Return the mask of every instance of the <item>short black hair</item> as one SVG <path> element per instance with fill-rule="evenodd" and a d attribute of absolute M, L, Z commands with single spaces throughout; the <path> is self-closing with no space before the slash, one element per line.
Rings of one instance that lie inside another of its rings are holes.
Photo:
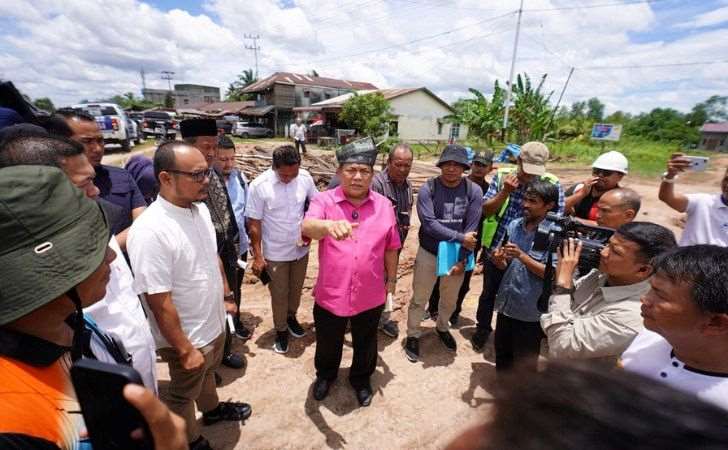
<path fill-rule="evenodd" d="M 153 163 L 155 179 L 159 181 L 159 174 L 163 171 L 168 171 L 176 168 L 176 160 L 175 151 L 178 147 L 191 145 L 184 141 L 176 140 L 172 140 L 160 144 L 154 154 Z"/>
<path fill-rule="evenodd" d="M 501 380 L 493 391 L 495 407 L 492 421 L 483 429 L 482 437 L 469 443 L 471 449 L 508 449 L 531 450 L 551 449 L 570 450 L 592 449 L 601 450 L 620 450 L 630 448 L 649 450 L 692 448 L 715 450 L 724 448 L 728 434 L 728 428 L 725 424 L 725 411 L 715 405 L 704 402 L 692 394 L 677 390 L 661 382 L 622 370 L 607 370 L 582 362 L 550 362 L 547 370 L 538 374 L 516 372 L 512 377 Z"/>
<path fill-rule="evenodd" d="M 67 124 L 65 116 L 58 114 L 54 114 L 50 116 L 39 120 L 39 125 L 43 127 L 49 134 L 69 138 L 73 136 L 73 132 L 69 125 Z"/>
<path fill-rule="evenodd" d="M 284 145 L 278 147 L 274 149 L 272 159 L 272 163 L 274 170 L 283 166 L 287 166 L 296 165 L 301 163 L 301 159 L 300 155 L 298 151 L 294 146 L 288 145 Z"/>
<path fill-rule="evenodd" d="M 540 198 L 545 204 L 554 203 L 555 207 L 558 205 L 559 194 L 559 190 L 556 184 L 542 180 L 533 180 L 528 186 L 524 195 L 534 195 Z"/>
<path fill-rule="evenodd" d="M 645 262 L 649 262 L 657 256 L 671 249 L 675 248 L 677 244 L 674 233 L 665 227 L 654 223 L 648 222 L 633 221 L 622 225 L 616 230 L 617 234 L 634 243 L 639 246 L 638 256 Z"/>
<path fill-rule="evenodd" d="M 235 150 L 235 145 L 231 138 L 227 136 L 223 135 L 218 138 L 218 147 L 221 149 L 230 149 Z"/>
<path fill-rule="evenodd" d="M 63 159 L 69 157 L 80 155 L 84 153 L 84 149 L 82 145 L 67 138 L 56 136 L 21 136 L 5 140 L 0 148 L 0 167 L 6 167 L 20 165 L 38 165 L 60 167 Z"/>
<path fill-rule="evenodd" d="M 96 121 L 94 117 L 88 113 L 80 109 L 76 109 L 68 107 L 64 107 L 56 110 L 55 114 L 59 115 L 67 119 L 78 119 L 83 121 L 87 121 L 94 122 Z"/>
<path fill-rule="evenodd" d="M 712 245 L 696 245 L 684 247 L 677 247 L 655 258 L 652 265 L 654 272 L 662 275 L 675 282 L 685 282 L 690 283 L 691 287 L 690 291 L 693 299 L 701 311 L 708 313 L 723 314 L 728 314 L 728 248 Z"/>

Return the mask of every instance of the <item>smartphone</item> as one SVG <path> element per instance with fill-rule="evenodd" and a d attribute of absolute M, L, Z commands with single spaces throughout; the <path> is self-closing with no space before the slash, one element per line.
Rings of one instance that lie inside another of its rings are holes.
<path fill-rule="evenodd" d="M 260 275 L 259 274 L 259 278 L 264 286 L 271 282 L 271 278 L 268 272 L 267 273 L 267 269 L 264 268 Z"/>
<path fill-rule="evenodd" d="M 153 450 L 154 446 L 149 428 L 141 413 L 125 399 L 122 392 L 125 385 L 131 383 L 143 385 L 141 377 L 137 371 L 129 366 L 106 363 L 90 359 L 80 359 L 74 363 L 70 370 L 71 378 L 92 445 L 95 450 Z M 139 428 L 143 429 L 143 438 L 139 440 L 131 439 L 131 432 Z"/>
<path fill-rule="evenodd" d="M 688 170 L 701 172 L 706 170 L 708 164 L 709 158 L 700 156 L 683 156 L 683 160 L 684 159 L 690 162 Z"/>

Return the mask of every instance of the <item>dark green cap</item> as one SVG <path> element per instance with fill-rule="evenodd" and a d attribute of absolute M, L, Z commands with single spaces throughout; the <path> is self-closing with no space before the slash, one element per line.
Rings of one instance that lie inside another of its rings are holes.
<path fill-rule="evenodd" d="M 376 145 L 371 137 L 367 137 L 359 140 L 353 141 L 339 148 L 336 153 L 336 157 L 339 164 L 352 163 L 356 163 L 365 164 L 373 167 L 376 163 L 377 153 Z"/>
<path fill-rule="evenodd" d="M 55 167 L 35 166 L 15 166 L 0 169 L 0 265 L 2 272 L 0 279 L 0 326 L 9 323 L 51 302 L 87 278 L 102 264 L 109 241 L 109 233 L 106 219 L 99 205 L 72 184 L 65 173 Z"/>

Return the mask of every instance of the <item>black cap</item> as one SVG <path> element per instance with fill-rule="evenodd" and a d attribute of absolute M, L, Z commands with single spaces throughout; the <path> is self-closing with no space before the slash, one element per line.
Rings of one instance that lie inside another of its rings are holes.
<path fill-rule="evenodd" d="M 476 162 L 480 163 L 484 165 L 489 165 L 493 163 L 493 159 L 494 155 L 492 151 L 488 150 L 482 152 L 477 152 L 473 157 L 472 162 Z"/>
<path fill-rule="evenodd" d="M 452 161 L 460 164 L 469 170 L 470 166 L 468 159 L 467 150 L 463 146 L 456 144 L 448 144 L 444 149 L 437 163 L 438 168 L 439 167 L 446 162 Z"/>
<path fill-rule="evenodd" d="M 203 136 L 217 136 L 218 133 L 215 119 L 194 118 L 196 119 L 189 119 L 183 120 L 180 124 L 180 130 L 182 138 L 187 138 Z"/>
<path fill-rule="evenodd" d="M 370 136 L 369 137 L 353 141 L 339 148 L 336 153 L 336 157 L 339 164 L 352 163 L 356 163 L 365 164 L 373 167 L 375 165 L 377 156 L 377 150 L 374 141 Z"/>

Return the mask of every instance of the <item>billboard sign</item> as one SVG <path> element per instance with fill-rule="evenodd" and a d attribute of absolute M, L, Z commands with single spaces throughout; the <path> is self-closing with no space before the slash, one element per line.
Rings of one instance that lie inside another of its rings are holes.
<path fill-rule="evenodd" d="M 619 141 L 621 135 L 622 129 L 622 124 L 594 124 L 592 129 L 591 138 L 592 140 L 601 141 Z"/>

